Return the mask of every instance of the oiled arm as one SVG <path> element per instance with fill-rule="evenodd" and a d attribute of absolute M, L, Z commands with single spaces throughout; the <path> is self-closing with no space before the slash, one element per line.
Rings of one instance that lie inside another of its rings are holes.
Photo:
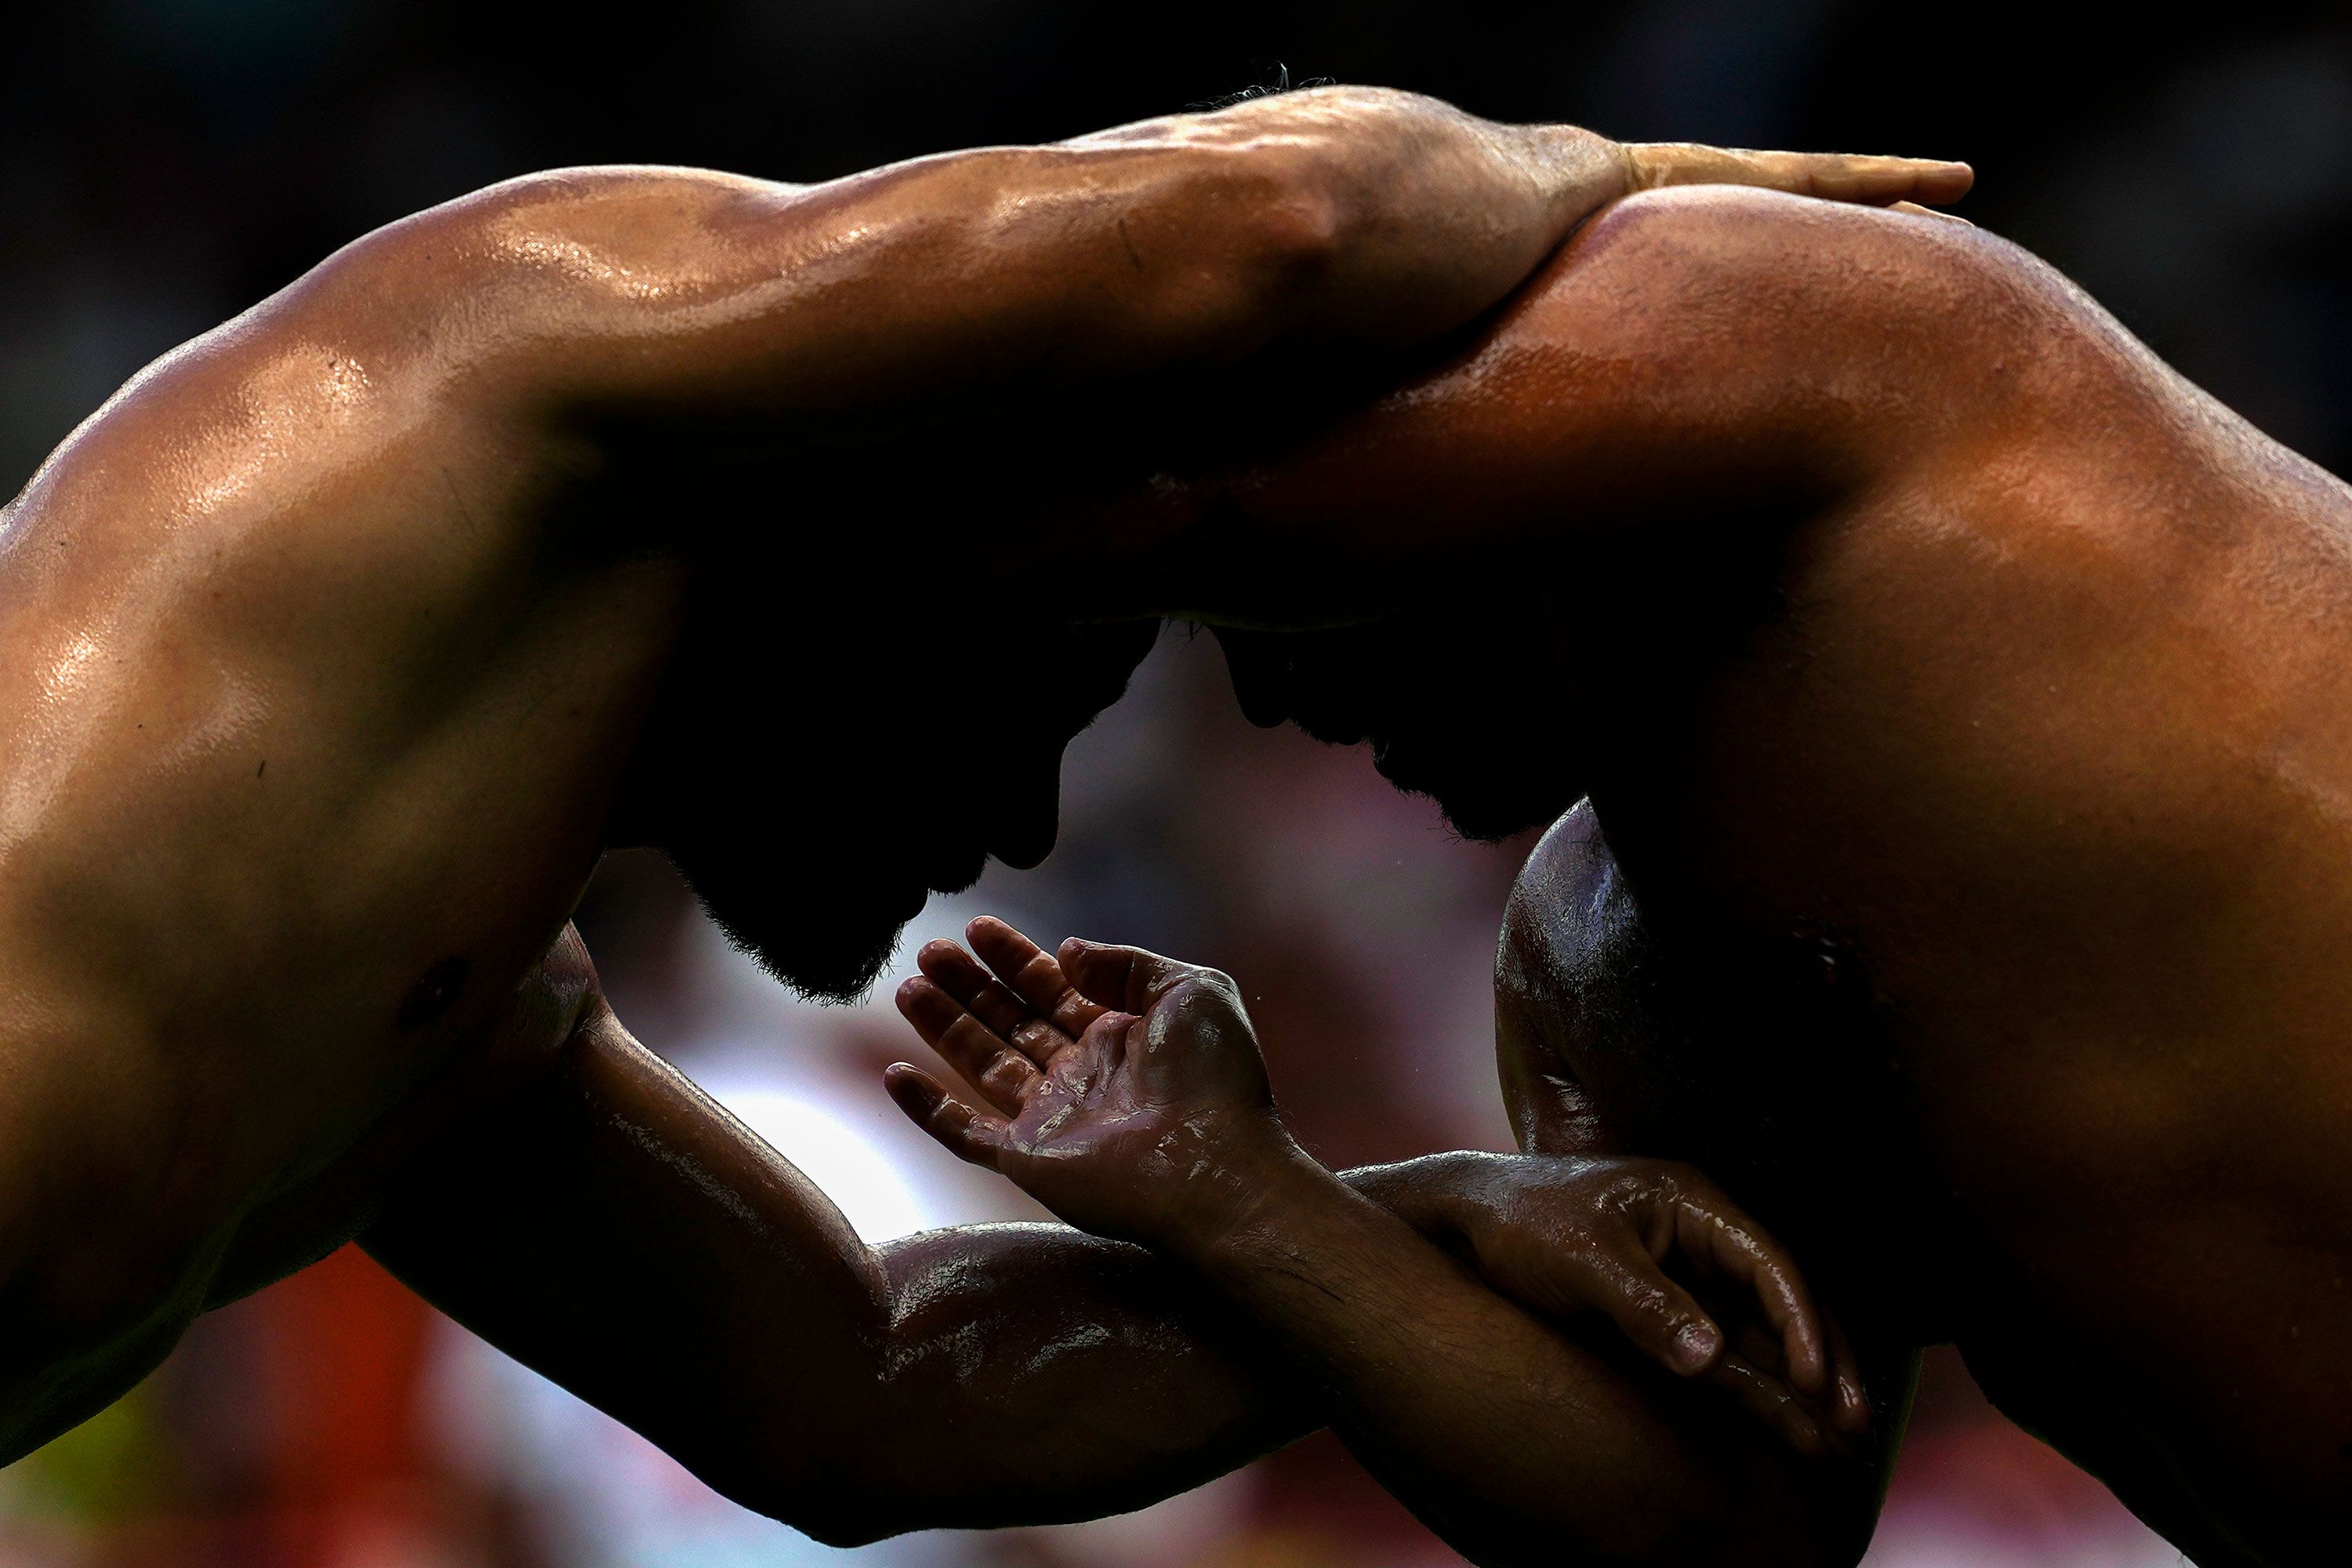
<path fill-rule="evenodd" d="M 1397 348 L 1465 324 L 1509 292 L 1588 215 L 1631 190 L 1698 177 L 1874 201 L 1952 198 L 1969 185 L 1965 165 L 1835 155 L 1737 154 L 1679 146 L 1628 147 L 1578 127 L 1498 125 L 1410 92 L 1330 87 L 1133 124 L 1049 145 L 987 148 L 922 158 L 810 187 L 683 170 L 579 170 L 536 176 L 423 216 L 367 243 L 387 262 L 476 274 L 504 292 L 478 346 L 532 395 L 698 416 L 718 409 L 810 420 L 942 405 L 963 395 L 1080 397 L 1167 373 L 1227 365 L 1274 344 Z"/>
<path fill-rule="evenodd" d="M 1054 1226 L 961 1226 L 869 1249 L 807 1178 L 640 1046 L 600 1006 L 568 1046 L 560 1070 L 520 1103 L 420 1160 L 362 1243 L 404 1280 L 471 1329 L 660 1444 L 721 1492 L 826 1541 L 846 1543 L 929 1526 L 1055 1522 L 1129 1510 L 1201 1482 L 1320 1425 L 1319 1413 L 1202 1293 L 1140 1250 Z"/>

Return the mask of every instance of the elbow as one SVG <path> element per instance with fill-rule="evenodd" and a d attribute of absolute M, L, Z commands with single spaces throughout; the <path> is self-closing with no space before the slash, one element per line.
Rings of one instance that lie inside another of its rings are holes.
<path fill-rule="evenodd" d="M 1334 155 L 1335 150 L 1316 148 L 1286 153 L 1251 174 L 1247 186 L 1253 198 L 1254 237 L 1262 252 L 1288 276 L 1319 276 L 1329 271 L 1350 245 L 1352 230 L 1359 226 L 1364 204 L 1356 199 L 1345 160 Z"/>
<path fill-rule="evenodd" d="M 937 1522 L 924 1517 L 925 1491 L 894 1468 L 885 1448 L 864 1438 L 856 1423 L 835 1424 L 818 1433 L 788 1422 L 765 1437 L 740 1424 L 720 1422 L 700 1426 L 692 1450 L 671 1447 L 671 1452 L 711 1489 L 737 1505 L 772 1520 L 834 1549 L 863 1546 Z"/>

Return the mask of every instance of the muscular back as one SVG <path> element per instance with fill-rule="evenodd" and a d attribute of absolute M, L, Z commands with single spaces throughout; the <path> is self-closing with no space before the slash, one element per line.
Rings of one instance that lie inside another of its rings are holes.
<path fill-rule="evenodd" d="M 2343 1038 L 2352 1010 L 2352 494 L 2177 378 L 2075 290 L 2012 247 L 1958 226 L 1724 191 L 1637 197 L 1596 219 L 1472 353 L 1240 492 L 1237 503 L 1305 535 L 1347 526 L 1369 544 L 1368 598 L 1390 539 L 1433 514 L 1465 564 L 1500 548 L 1538 553 L 1561 664 L 1559 721 L 1580 739 L 1595 812 L 1661 941 L 1827 946 L 1865 977 L 1911 1137 L 1990 1258 L 1957 1322 L 1961 1342 L 2058 1351 L 2014 1388 L 2048 1386 L 2026 1418 L 2086 1452 L 2122 1424 L 2151 1429 L 2173 1474 L 2134 1496 L 2145 1509 L 2210 1507 L 2257 1547 L 2341 1516 L 2352 1435 L 2352 1055 Z"/>

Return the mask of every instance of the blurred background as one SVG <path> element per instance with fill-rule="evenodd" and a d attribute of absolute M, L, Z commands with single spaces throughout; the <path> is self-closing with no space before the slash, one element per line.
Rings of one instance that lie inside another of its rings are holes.
<path fill-rule="evenodd" d="M 1619 136 L 1965 156 L 1980 173 L 1963 213 L 2053 258 L 2188 374 L 2276 436 L 2340 471 L 2352 455 L 2352 24 L 2237 5 L 2174 26 L 2008 0 L 1947 7 L 1690 0 L 1542 5 L 1299 0 L 1142 9 L 1055 0 L 677 0 L 631 12 L 476 0 L 95 0 L 16 15 L 0 132 L 0 490 L 14 490 L 47 450 L 142 363 L 261 298 L 361 231 L 486 182 L 556 163 L 669 161 L 808 181 L 946 146 L 1061 137 L 1292 74 L 1415 87 L 1497 118 L 1576 120 Z M 1144 1514 L 1063 1530 L 920 1537 L 838 1554 L 723 1503 L 645 1444 L 457 1331 L 351 1251 L 200 1324 L 167 1365 L 117 1407 L 0 1476 L 0 1568 L 233 1564 L 263 1568 L 674 1568 L 835 1562 L 1156 1568 L 1410 1568 L 1454 1561 L 1322 1438 Z M 903 950 L 986 909 L 1050 939 L 1072 931 L 1146 943 L 1230 969 L 1254 1000 L 1285 1103 L 1315 1151 L 1335 1164 L 1508 1142 L 1491 1074 L 1487 968 L 1504 894 L 1526 843 L 1472 847 L 1376 779 L 1365 756 L 1242 722 L 1212 646 L 1170 632 L 1122 704 L 1071 749 L 1062 846 L 1048 865 L 932 904 Z M 1026 1213 L 1008 1188 L 957 1166 L 900 1123 L 876 1076 L 907 1044 L 888 1007 L 803 1005 L 725 947 L 658 859 L 609 860 L 581 916 L 621 1015 L 811 1173 L 871 1240 L 944 1223 Z M 1880 1568 L 2140 1568 L 2180 1561 L 2080 1473 L 1992 1414 L 1948 1355 L 1932 1367 L 1872 1562 Z"/>

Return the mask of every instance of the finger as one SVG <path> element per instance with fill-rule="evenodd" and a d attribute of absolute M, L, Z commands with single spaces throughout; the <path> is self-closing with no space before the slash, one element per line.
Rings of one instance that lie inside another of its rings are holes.
<path fill-rule="evenodd" d="M 1622 1250 L 1604 1249 L 1579 1254 L 1579 1264 L 1589 1271 L 1589 1289 L 1581 1298 L 1606 1314 L 1637 1348 L 1670 1371 L 1685 1377 L 1702 1374 L 1715 1366 L 1726 1350 L 1722 1330 L 1685 1289 L 1664 1275 L 1648 1254 L 1628 1244 Z"/>
<path fill-rule="evenodd" d="M 1973 184 L 1973 172 L 1968 164 L 1902 158 L 1781 153 L 1745 154 L 1755 175 L 1755 183 L 1822 199 L 1881 205 L 1906 200 L 1919 203 L 1950 202 L 1965 195 Z"/>
<path fill-rule="evenodd" d="M 1641 188 L 1695 184 L 1732 184 L 1772 189 L 1824 199 L 1883 205 L 1895 202 L 1942 203 L 1958 199 L 1973 185 L 1973 170 L 1965 163 L 1880 156 L 1785 153 L 1718 148 L 1691 143 L 1644 143 L 1630 148 L 1634 184 Z"/>
<path fill-rule="evenodd" d="M 884 1069 L 885 1087 L 899 1108 L 915 1122 L 961 1160 L 993 1169 L 1009 1139 L 1006 1122 L 985 1116 L 953 1098 L 940 1083 L 909 1063 L 894 1063 Z"/>
<path fill-rule="evenodd" d="M 1887 211 L 1936 219 L 1942 222 L 1972 227 L 1978 226 L 1969 220 L 1956 214 L 1938 210 L 1907 200 L 1887 204 Z"/>
<path fill-rule="evenodd" d="M 1014 995 L 1036 1014 L 1075 1040 L 1106 1009 L 1073 986 L 1059 963 L 1022 933 L 1002 921 L 983 916 L 971 921 L 966 931 L 973 950 Z"/>
<path fill-rule="evenodd" d="M 1750 1415 L 1775 1432 L 1799 1452 L 1810 1458 L 1823 1458 L 1834 1449 L 1829 1435 L 1804 1404 L 1783 1384 L 1736 1354 L 1727 1355 L 1705 1375 L 1706 1381 L 1730 1394 Z"/>
<path fill-rule="evenodd" d="M 1755 1301 L 1765 1321 L 1780 1336 L 1790 1382 L 1800 1391 L 1815 1399 L 1823 1396 L 1827 1379 L 1826 1337 L 1821 1319 L 1791 1259 L 1748 1226 L 1734 1218 L 1729 1200 L 1702 1188 L 1696 1191 L 1682 1183 L 1675 1210 L 1677 1244 L 1685 1254 L 1710 1264 L 1724 1279 L 1742 1289 Z"/>
<path fill-rule="evenodd" d="M 927 1044 L 996 1110 L 1008 1115 L 1017 1113 L 1040 1075 L 1036 1063 L 1003 1039 L 929 978 L 916 976 L 903 983 L 895 995 L 898 1007 Z"/>
<path fill-rule="evenodd" d="M 1098 943 L 1072 937 L 1062 944 L 1058 957 L 1063 970 L 1082 993 L 1108 1007 L 1139 1015 L 1147 1012 L 1159 994 L 1177 979 L 1201 973 L 1196 967 L 1137 948 Z"/>
<path fill-rule="evenodd" d="M 1737 1355 L 1771 1376 L 1785 1383 L 1788 1379 L 1784 1342 L 1778 1335 L 1752 1322 L 1742 1321 L 1736 1324 L 1730 1331 L 1730 1354 Z"/>
<path fill-rule="evenodd" d="M 1827 1325 L 1830 1340 L 1831 1362 L 1833 1371 L 1830 1416 L 1832 1426 L 1843 1432 L 1858 1434 L 1869 1429 L 1874 1415 L 1862 1375 L 1859 1360 L 1840 1326 L 1832 1319 Z"/>
<path fill-rule="evenodd" d="M 974 957 L 954 942 L 941 940 L 926 944 L 918 953 L 918 963 L 925 976 L 952 996 L 995 1036 L 1041 1067 L 1048 1065 L 1055 1053 L 1071 1043 L 1072 1037 L 1041 1017 L 992 974 Z"/>

